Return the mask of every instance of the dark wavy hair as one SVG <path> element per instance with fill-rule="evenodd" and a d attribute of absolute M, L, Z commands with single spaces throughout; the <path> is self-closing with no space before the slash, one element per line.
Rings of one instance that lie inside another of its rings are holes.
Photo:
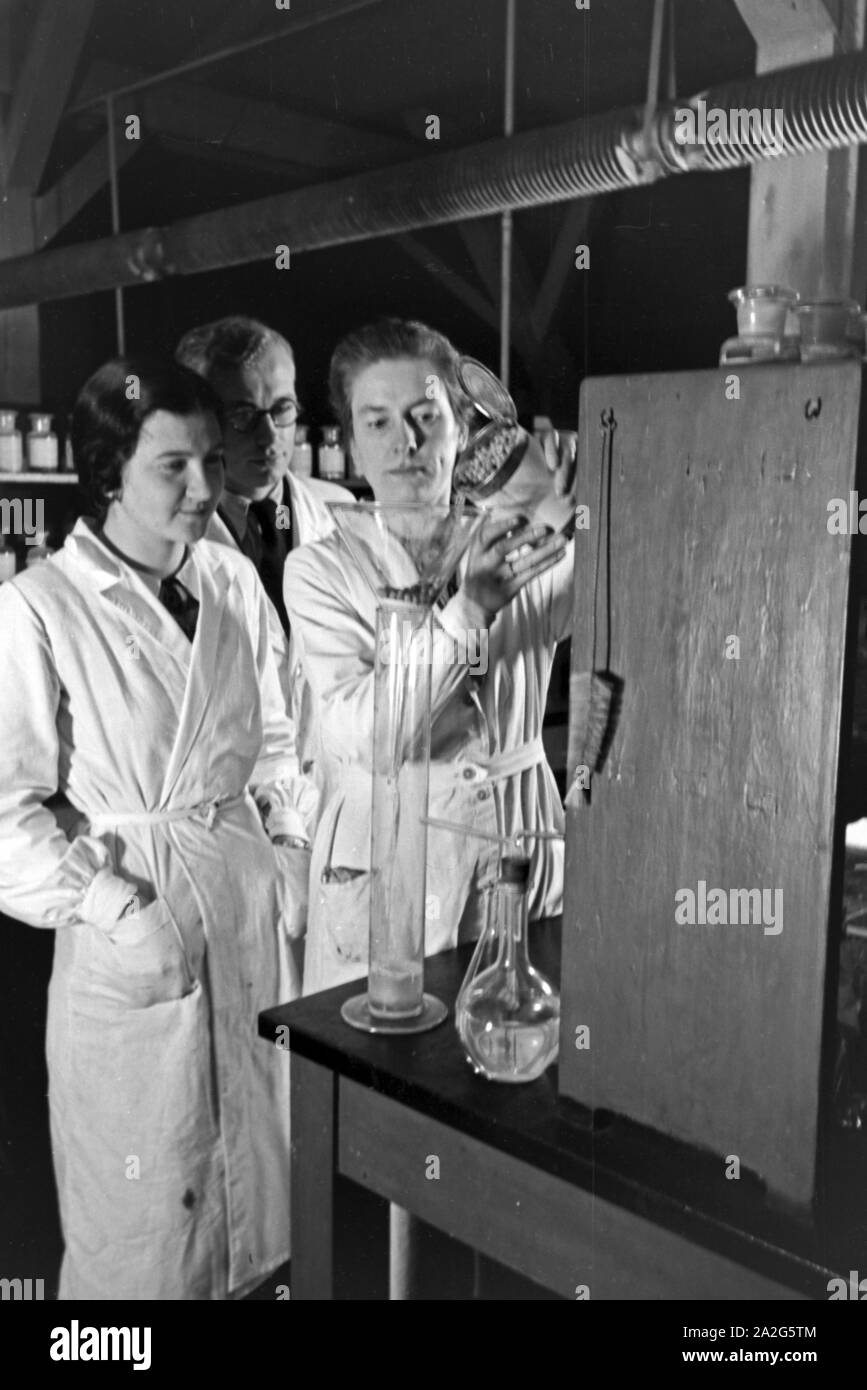
<path fill-rule="evenodd" d="M 459 354 L 447 337 L 422 322 L 386 316 L 343 337 L 332 354 L 329 375 L 329 390 L 331 405 L 343 429 L 345 439 L 350 440 L 352 431 L 351 398 L 352 383 L 361 371 L 376 362 L 403 358 L 431 360 L 436 369 L 458 422 L 466 421 L 471 412 L 471 403 L 461 387 L 457 375 Z"/>
<path fill-rule="evenodd" d="M 212 413 L 220 420 L 222 408 L 219 398 L 205 380 L 189 369 L 174 362 L 144 357 L 131 356 L 109 360 L 88 379 L 78 396 L 71 419 L 71 438 L 74 463 L 87 493 L 94 517 L 100 522 L 104 520 L 113 496 L 120 489 L 123 467 L 136 450 L 143 422 L 153 413 L 160 410 L 182 416 Z"/>

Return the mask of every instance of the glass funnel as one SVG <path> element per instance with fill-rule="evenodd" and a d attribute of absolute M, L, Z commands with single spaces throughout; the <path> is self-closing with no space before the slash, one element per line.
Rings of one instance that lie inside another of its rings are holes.
<path fill-rule="evenodd" d="M 395 507 L 371 502 L 330 505 L 340 535 L 377 600 L 374 670 L 374 711 L 371 762 L 371 879 L 368 990 L 346 1002 L 341 1013 L 349 1024 L 370 1032 L 419 1032 L 441 1022 L 448 1012 L 442 1002 L 423 992 L 427 829 L 424 820 L 428 799 L 431 669 L 434 652 L 432 610 L 472 539 L 482 518 L 459 503 L 455 506 L 416 504 Z"/>
<path fill-rule="evenodd" d="M 474 1070 L 488 1079 L 508 1083 L 528 1082 L 537 1079 L 557 1057 L 559 1045 L 560 996 L 555 987 L 529 961 L 527 939 L 527 892 L 530 864 L 527 857 L 503 856 L 499 880 L 492 896 L 487 929 L 476 951 L 456 1002 L 456 1025 L 465 1053 Z M 485 968 L 485 956 L 490 947 L 491 932 L 496 932 L 497 958 Z"/>

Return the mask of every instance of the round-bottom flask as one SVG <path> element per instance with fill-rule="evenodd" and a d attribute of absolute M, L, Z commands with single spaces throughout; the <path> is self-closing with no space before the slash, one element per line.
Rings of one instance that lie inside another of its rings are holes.
<path fill-rule="evenodd" d="M 558 1057 L 560 1001 L 559 995 L 548 979 L 531 965 L 528 955 L 527 932 L 527 889 L 529 877 L 529 859 L 505 856 L 494 894 L 486 938 L 489 944 L 492 928 L 497 931 L 497 954 L 494 963 L 484 968 L 483 943 L 475 954 L 456 1004 L 457 1030 L 472 1068 L 490 1080 L 515 1083 L 535 1080 Z"/>

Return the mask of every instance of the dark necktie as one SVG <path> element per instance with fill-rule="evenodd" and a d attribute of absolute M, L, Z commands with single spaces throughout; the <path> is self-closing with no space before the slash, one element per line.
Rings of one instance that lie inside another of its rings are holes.
<path fill-rule="evenodd" d="M 286 558 L 289 551 L 289 529 L 277 526 L 278 505 L 271 497 L 250 503 L 249 513 L 256 519 L 261 536 L 261 552 L 257 565 L 263 585 L 277 611 L 285 633 L 289 635 L 289 621 L 283 600 L 283 572 Z M 288 502 L 283 509 L 284 517 L 288 511 Z"/>
<path fill-rule="evenodd" d="M 179 626 L 191 643 L 195 634 L 199 609 L 199 603 L 173 575 L 161 581 L 158 597 L 160 601 Z"/>

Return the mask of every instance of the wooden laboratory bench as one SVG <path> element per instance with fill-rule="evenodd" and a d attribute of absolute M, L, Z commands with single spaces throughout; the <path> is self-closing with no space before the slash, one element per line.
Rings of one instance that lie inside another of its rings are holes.
<path fill-rule="evenodd" d="M 417 1036 L 386 1039 L 354 1031 L 339 1018 L 341 1002 L 360 990 L 356 982 L 260 1014 L 259 1034 L 274 1043 L 290 1029 L 293 1153 L 292 1182 L 292 1299 L 325 1300 L 335 1297 L 335 1283 L 347 1261 L 363 1259 L 335 1213 L 337 1192 L 347 1178 L 562 1297 L 601 1299 L 725 1300 L 828 1299 L 828 1280 L 867 1266 L 867 1136 L 840 1132 L 829 1142 L 824 1193 L 813 1222 L 774 1207 L 756 1178 L 725 1179 L 721 1157 L 675 1142 L 623 1119 L 597 1113 L 595 1129 L 588 1110 L 558 1096 L 556 1067 L 535 1083 L 510 1087 L 476 1077 L 465 1060 L 454 1027 L 454 1003 L 469 957 L 468 947 L 427 959 L 425 988 L 449 1004 L 450 1017 L 441 1027 Z M 559 978 L 559 921 L 534 926 L 530 955 L 550 977 Z M 758 1062 L 755 1086 L 767 1085 Z"/>

